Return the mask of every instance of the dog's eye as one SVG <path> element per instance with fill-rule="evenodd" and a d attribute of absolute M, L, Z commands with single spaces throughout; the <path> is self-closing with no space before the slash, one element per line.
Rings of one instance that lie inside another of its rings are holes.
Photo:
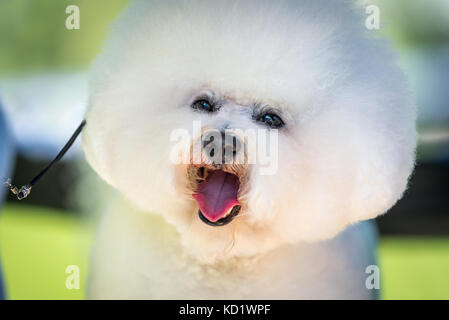
<path fill-rule="evenodd" d="M 284 126 L 284 122 L 283 121 L 280 117 L 275 114 L 271 113 L 267 113 L 260 117 L 259 120 L 271 128 L 277 129 L 282 127 Z"/>
<path fill-rule="evenodd" d="M 201 111 L 208 112 L 212 112 L 216 111 L 216 109 L 209 101 L 202 99 L 194 102 L 191 106 L 194 109 Z"/>

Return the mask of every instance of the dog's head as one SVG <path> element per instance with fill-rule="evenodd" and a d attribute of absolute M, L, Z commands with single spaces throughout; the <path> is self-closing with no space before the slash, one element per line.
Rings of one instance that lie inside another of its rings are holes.
<path fill-rule="evenodd" d="M 414 164 L 415 136 L 415 111 L 402 74 L 383 41 L 367 37 L 361 17 L 345 2 L 331 0 L 275 1 L 144 1 L 133 4 L 115 26 L 109 43 L 94 65 L 87 123 L 83 139 L 84 150 L 90 163 L 98 173 L 144 211 L 160 213 L 179 230 L 184 245 L 200 258 L 210 261 L 224 257 L 253 255 L 286 243 L 327 239 L 335 235 L 348 225 L 384 213 L 401 197 Z"/>

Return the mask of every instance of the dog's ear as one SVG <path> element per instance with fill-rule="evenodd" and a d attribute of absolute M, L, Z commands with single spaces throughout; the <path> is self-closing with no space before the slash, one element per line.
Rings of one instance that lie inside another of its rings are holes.
<path fill-rule="evenodd" d="M 354 172 L 355 176 L 353 191 L 350 200 L 350 213 L 349 222 L 355 222 L 374 218 L 387 212 L 402 196 L 407 187 L 408 181 L 414 166 L 414 146 L 414 142 L 403 142 L 410 147 L 405 147 L 395 143 L 383 144 L 380 140 L 379 142 L 367 143 L 361 151 L 363 155 L 360 158 L 360 163 Z M 371 136 L 370 139 L 376 139 Z"/>
<path fill-rule="evenodd" d="M 112 170 L 112 153 L 114 152 L 114 148 L 113 144 L 114 134 L 111 130 L 110 123 L 109 126 L 106 117 L 100 110 L 105 109 L 94 106 L 90 106 L 88 111 L 85 116 L 87 122 L 82 135 L 82 146 L 87 160 L 94 170 L 109 184 L 113 185 Z"/>
<path fill-rule="evenodd" d="M 298 138 L 304 152 L 299 153 L 303 161 L 310 168 L 307 174 L 311 181 L 310 200 L 319 212 L 318 216 L 339 220 L 345 224 L 349 224 L 373 218 L 386 212 L 400 199 L 406 189 L 409 177 L 414 167 L 416 142 L 415 113 L 414 103 L 404 88 L 403 81 L 391 82 L 396 84 L 390 88 L 376 82 L 377 88 L 354 82 L 333 97 L 324 108 L 298 130 Z M 395 75 L 398 80 L 403 79 Z"/>
<path fill-rule="evenodd" d="M 402 196 L 407 187 L 408 181 L 415 164 L 415 153 L 417 136 L 415 125 L 415 109 L 413 103 L 407 98 L 398 100 L 388 105 L 379 105 L 384 99 L 374 97 L 372 101 L 360 101 L 360 106 L 349 109 L 342 115 L 347 122 L 341 130 L 347 130 L 345 141 L 342 141 L 343 151 L 348 153 L 348 164 L 347 169 L 353 180 L 349 206 L 349 221 L 354 222 L 374 218 L 379 215 L 386 213 Z"/>

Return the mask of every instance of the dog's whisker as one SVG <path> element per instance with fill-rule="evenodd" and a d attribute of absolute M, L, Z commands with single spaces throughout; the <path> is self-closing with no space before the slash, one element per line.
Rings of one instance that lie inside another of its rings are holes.
<path fill-rule="evenodd" d="M 195 223 L 196 216 L 197 215 L 193 214 L 192 213 L 190 221 L 189 226 L 187 229 L 186 234 L 190 235 L 192 231 L 194 223 Z"/>
<path fill-rule="evenodd" d="M 235 232 L 236 227 L 234 226 L 232 233 L 232 238 L 229 245 L 225 251 L 224 254 L 225 256 L 229 254 L 230 254 L 230 253 L 234 247 L 235 243 L 235 236 L 236 230 Z"/>

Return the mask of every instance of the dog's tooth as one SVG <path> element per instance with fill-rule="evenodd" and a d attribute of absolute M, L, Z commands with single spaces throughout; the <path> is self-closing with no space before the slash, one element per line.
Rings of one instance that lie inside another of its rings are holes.
<path fill-rule="evenodd" d="M 233 209 L 233 208 L 234 207 L 230 208 L 226 214 L 223 216 L 225 217 L 231 214 L 231 213 Z"/>

